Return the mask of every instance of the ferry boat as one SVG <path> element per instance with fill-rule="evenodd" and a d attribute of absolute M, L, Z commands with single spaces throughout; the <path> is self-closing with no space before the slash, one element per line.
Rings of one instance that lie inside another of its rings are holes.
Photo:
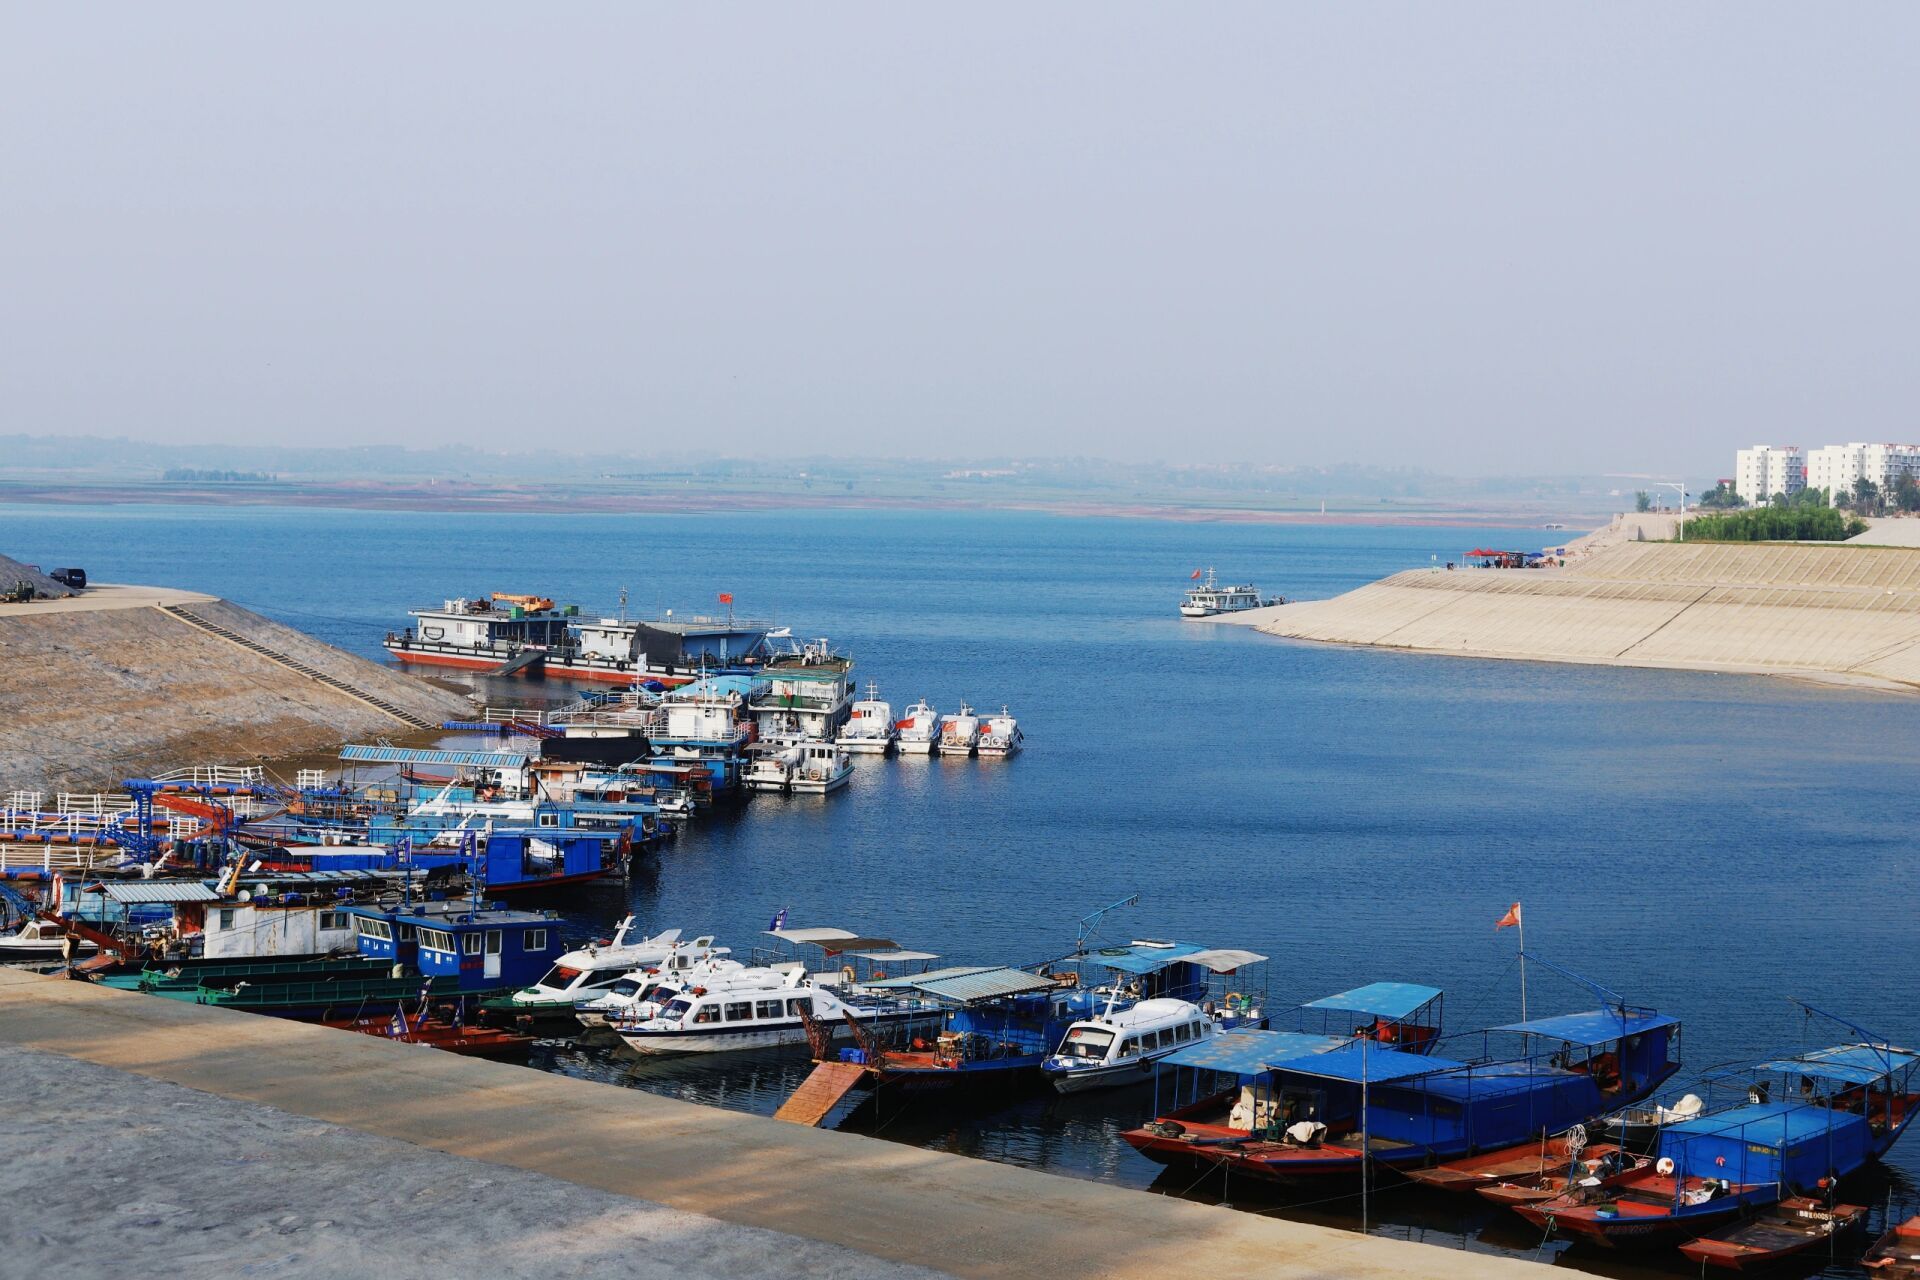
<path fill-rule="evenodd" d="M 799 747 L 800 759 L 789 776 L 789 788 L 798 793 L 828 793 L 846 785 L 852 774 L 850 759 L 844 749 L 832 742 L 806 742 Z"/>
<path fill-rule="evenodd" d="M 769 659 L 758 671 L 747 700 L 759 741 L 775 743 L 793 743 L 805 740 L 832 742 L 852 713 L 851 658 L 835 653 L 825 638 L 794 647 L 792 651 Z"/>
<path fill-rule="evenodd" d="M 898 722 L 897 750 L 902 754 L 930 754 L 938 739 L 941 718 L 930 704 L 922 698 L 907 708 L 904 718 Z"/>
<path fill-rule="evenodd" d="M 58 921 L 28 918 L 13 932 L 0 935 L 0 963 L 39 961 L 59 961 L 69 954 L 75 956 L 90 955 L 98 951 L 98 945 L 91 940 L 76 936 L 73 940 L 70 953 L 67 949 L 68 928 Z"/>
<path fill-rule="evenodd" d="M 383 647 L 400 662 L 509 674 L 541 672 L 555 677 L 667 688 L 685 684 L 710 674 L 755 672 L 770 656 L 774 633 L 766 622 L 704 616 L 634 620 L 618 617 L 583 622 L 577 605 L 556 606 L 551 598 L 495 592 L 486 597 L 446 599 L 440 607 L 408 611 L 415 623 L 403 632 L 387 634 Z"/>
<path fill-rule="evenodd" d="M 625 1044 L 643 1054 L 719 1052 L 808 1043 L 808 1019 L 830 1036 L 848 1034 L 847 1021 L 856 1020 L 864 1027 L 887 1027 L 930 1018 L 932 1009 L 918 1001 L 852 993 L 810 978 L 797 962 L 779 969 L 755 967 L 714 976 L 706 986 L 694 986 L 677 995 L 654 1017 L 611 1024 Z"/>
<path fill-rule="evenodd" d="M 713 954 L 713 937 L 706 934 L 683 945 L 679 928 L 667 930 L 651 938 L 629 938 L 635 919 L 631 915 L 621 921 L 613 938 L 604 945 L 589 946 L 563 953 L 540 979 L 505 998 L 488 1002 L 487 1011 L 508 1015 L 557 1016 L 572 1019 L 575 1005 L 605 993 L 629 972 L 649 966 L 686 967 Z"/>
<path fill-rule="evenodd" d="M 1213 568 L 1207 568 L 1204 581 L 1189 589 L 1178 608 L 1182 618 L 1195 619 L 1285 603 L 1282 597 L 1262 598 L 1252 584 L 1228 587 L 1217 584 Z M 1201 575 L 1196 571 L 1194 576 L 1197 580 Z"/>
<path fill-rule="evenodd" d="M 1614 1248 L 1644 1248 L 1703 1239 L 1794 1194 L 1811 1194 L 1881 1158 L 1901 1136 L 1920 1101 L 1914 1086 L 1920 1055 L 1874 1038 L 1769 1061 L 1709 1079 L 1708 1088 L 1745 1085 L 1737 1101 L 1661 1127 L 1654 1166 L 1591 1195 L 1582 1187 L 1554 1199 L 1513 1206 L 1528 1221 L 1584 1242 Z"/>
<path fill-rule="evenodd" d="M 1024 737 L 1017 721 L 1003 704 L 1002 713 L 988 716 L 984 722 L 977 746 L 978 754 L 983 757 L 994 758 L 1005 758 L 1017 754 L 1024 746 Z"/>
<path fill-rule="evenodd" d="M 1118 977 L 1105 990 L 1106 1006 L 1095 1016 L 1069 1026 L 1056 1051 L 1039 1065 L 1059 1093 L 1070 1093 L 1142 1082 L 1151 1077 L 1157 1064 L 1177 1050 L 1228 1029 L 1264 1026 L 1263 997 L 1237 991 L 1213 993 L 1213 985 L 1267 959 L 1250 951 L 1208 948 L 1189 943 L 1136 940 L 1126 947 L 1104 948 L 1085 959 L 1111 969 Z M 1248 985 L 1240 976 L 1230 978 L 1242 987 Z"/>
<path fill-rule="evenodd" d="M 729 948 L 715 948 L 711 954 L 682 966 L 676 962 L 636 969 L 624 975 L 601 995 L 574 1006 L 575 1019 L 586 1028 L 601 1028 L 614 1022 L 643 1020 L 657 1015 L 673 997 L 694 986 L 702 986 L 718 975 L 736 973 L 749 966 L 730 958 Z"/>
<path fill-rule="evenodd" d="M 936 750 L 943 755 L 972 755 L 976 749 L 980 738 L 980 722 L 969 705 L 963 702 L 958 712 L 942 718 Z"/>
<path fill-rule="evenodd" d="M 838 737 L 839 745 L 848 752 L 859 754 L 888 754 L 900 732 L 893 721 L 891 705 L 878 697 L 876 685 L 869 681 L 864 698 L 853 703 L 850 718 Z"/>

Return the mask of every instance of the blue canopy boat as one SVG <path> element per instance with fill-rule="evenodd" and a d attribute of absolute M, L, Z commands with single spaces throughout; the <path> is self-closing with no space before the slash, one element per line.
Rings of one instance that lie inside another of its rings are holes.
<path fill-rule="evenodd" d="M 1813 1194 L 1824 1199 L 1834 1183 L 1884 1155 L 1904 1131 L 1920 1099 L 1914 1088 L 1920 1054 L 1895 1047 L 1847 1022 L 1804 1005 L 1807 1010 L 1854 1030 L 1866 1039 L 1770 1060 L 1705 1081 L 1708 1092 L 1734 1085 L 1738 1100 L 1662 1127 L 1653 1166 L 1612 1184 L 1514 1208 L 1530 1221 L 1589 1242 L 1615 1248 L 1677 1245 L 1790 1196 Z"/>
<path fill-rule="evenodd" d="M 1303 1006 L 1303 1011 L 1357 1005 L 1375 1020 L 1343 1036 L 1294 1032 L 1237 1032 L 1171 1055 L 1174 1101 L 1192 1099 L 1123 1137 L 1157 1162 L 1222 1167 L 1282 1181 L 1356 1174 L 1368 1165 L 1416 1166 L 1503 1148 L 1566 1129 L 1651 1093 L 1678 1068 L 1669 1051 L 1677 1020 L 1627 1005 L 1489 1029 L 1523 1038 L 1519 1056 L 1481 1055 L 1466 1061 L 1437 1055 L 1438 1019 L 1425 1020 L 1441 993 L 1411 984 L 1377 984 Z M 1537 1049 L 1535 1040 L 1553 1041 L 1558 1047 Z"/>

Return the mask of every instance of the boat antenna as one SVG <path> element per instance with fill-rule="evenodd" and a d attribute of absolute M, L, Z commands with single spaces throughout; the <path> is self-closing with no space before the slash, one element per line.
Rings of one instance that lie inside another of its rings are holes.
<path fill-rule="evenodd" d="M 1089 939 L 1097 930 L 1098 923 L 1107 914 L 1113 911 L 1138 905 L 1140 895 L 1136 893 L 1126 898 L 1110 904 L 1081 919 L 1075 947 L 1075 954 L 1084 954 Z"/>

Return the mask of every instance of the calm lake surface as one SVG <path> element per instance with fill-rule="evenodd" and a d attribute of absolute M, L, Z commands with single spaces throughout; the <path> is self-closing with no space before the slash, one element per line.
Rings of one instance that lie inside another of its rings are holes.
<path fill-rule="evenodd" d="M 1173 616 L 1195 566 L 1287 596 L 1320 597 L 1478 545 L 1536 547 L 1561 534 L 1452 528 L 1209 525 L 992 513 L 818 512 L 672 516 L 486 515 L 217 508 L 0 506 L 0 550 L 35 563 L 83 565 L 97 580 L 162 582 L 213 592 L 368 657 L 411 606 L 490 591 L 539 592 L 608 612 L 624 587 L 635 610 L 710 611 L 719 591 L 807 637 L 830 636 L 898 708 L 923 695 L 941 709 L 1012 707 L 1029 749 L 1011 762 L 860 758 L 854 785 L 833 797 L 765 798 L 699 820 L 628 885 L 564 904 L 583 938 L 632 909 L 646 925 L 714 933 L 743 952 L 782 906 L 794 925 L 839 925 L 966 961 L 1025 963 L 1068 950 L 1081 915 L 1136 892 L 1140 906 L 1109 917 L 1109 934 L 1187 939 L 1268 953 L 1272 1008 L 1390 977 L 1445 987 L 1451 1031 L 1518 1017 L 1514 933 L 1492 927 L 1511 901 L 1524 901 L 1531 950 L 1683 1019 L 1687 1071 L 1842 1038 L 1804 1023 L 1786 997 L 1800 995 L 1905 1044 L 1918 1043 L 1914 860 L 1920 700 L 1754 678 L 1453 659 L 1299 645 Z M 946 1150 L 1175 1193 L 1187 1190 L 1117 1138 L 1152 1107 L 1145 1090 L 987 1106 L 935 1102 L 848 1117 L 847 1126 Z M 554 1047 L 540 1065 L 717 1105 L 769 1113 L 804 1074 L 804 1053 L 654 1063 L 601 1047 Z M 1389 1183 L 1369 1206 L 1374 1230 L 1460 1248 L 1506 1250 L 1617 1274 L 1686 1274 L 1685 1264 L 1625 1264 L 1547 1244 L 1516 1217 Z M 1909 1213 L 1920 1198 L 1920 1140 L 1908 1139 L 1851 1197 Z M 1357 1201 L 1294 1209 L 1236 1184 L 1233 1204 L 1358 1227 Z M 1592 1007 L 1585 991 L 1530 970 L 1534 1013 Z M 489 695 L 565 699 L 572 687 L 522 680 Z"/>

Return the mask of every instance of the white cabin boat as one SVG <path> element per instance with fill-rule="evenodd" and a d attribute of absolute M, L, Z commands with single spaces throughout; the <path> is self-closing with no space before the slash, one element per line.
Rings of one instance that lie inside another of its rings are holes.
<path fill-rule="evenodd" d="M 0 962 L 43 961 L 60 961 L 64 955 L 65 930 L 58 922 L 28 918 L 15 932 L 0 935 Z M 93 954 L 98 948 L 92 941 L 76 938 L 73 943 L 72 953 L 75 957 Z"/>
<path fill-rule="evenodd" d="M 930 754 L 939 735 L 940 718 L 936 710 L 922 698 L 907 708 L 904 718 L 901 722 L 896 742 L 897 749 L 902 754 Z"/>
<path fill-rule="evenodd" d="M 727 948 L 716 948 L 713 955 L 681 965 L 675 963 L 636 969 L 622 976 L 602 994 L 574 1006 L 575 1017 L 585 1027 L 596 1028 L 623 1021 L 638 1021 L 657 1016 L 672 999 L 691 987 L 704 985 L 720 975 L 739 972 L 748 966 L 726 956 Z"/>
<path fill-rule="evenodd" d="M 838 742 L 845 751 L 860 754 L 885 754 L 891 750 L 899 731 L 894 723 L 890 704 L 877 696 L 877 687 L 870 681 L 863 698 L 853 703 L 850 719 L 839 735 Z"/>
<path fill-rule="evenodd" d="M 814 793 L 831 792 L 845 785 L 852 775 L 851 759 L 843 748 L 831 742 L 817 743 L 808 742 L 799 746 L 800 760 L 789 776 L 789 787 L 793 792 Z"/>
<path fill-rule="evenodd" d="M 1057 1053 L 1042 1063 L 1042 1070 L 1062 1094 L 1135 1083 L 1149 1079 L 1157 1062 L 1178 1049 L 1215 1035 L 1215 1021 L 1195 1003 L 1180 999 L 1162 998 L 1147 1000 L 1076 1023 L 1069 1028 Z"/>
<path fill-rule="evenodd" d="M 1179 607 L 1181 617 L 1192 619 L 1285 603 L 1283 598 L 1262 598 L 1253 584 L 1228 587 L 1219 585 L 1216 581 L 1213 568 L 1206 571 L 1205 581 L 1188 590 Z"/>
<path fill-rule="evenodd" d="M 744 785 L 753 791 L 785 791 L 789 789 L 794 772 L 800 764 L 802 750 L 798 747 L 775 744 L 760 744 L 750 749 L 750 758 L 742 776 Z"/>
<path fill-rule="evenodd" d="M 650 938 L 629 940 L 634 921 L 632 915 L 622 920 L 611 942 L 604 946 L 591 946 L 563 953 L 539 981 L 510 995 L 509 1000 L 514 1012 L 571 1014 L 576 1005 L 605 993 L 623 976 L 640 967 L 678 965 L 683 968 L 727 949 L 714 949 L 712 935 L 705 935 L 683 944 L 680 929 L 670 929 Z"/>
<path fill-rule="evenodd" d="M 980 722 L 969 705 L 963 702 L 958 712 L 942 719 L 937 749 L 942 755 L 972 755 L 978 745 L 980 734 Z"/>
<path fill-rule="evenodd" d="M 1004 705 L 1001 713 L 987 717 L 982 727 L 977 749 L 980 756 L 1002 758 L 1017 754 L 1023 748 L 1024 738 L 1017 721 Z"/>
<path fill-rule="evenodd" d="M 802 965 L 795 963 L 776 968 L 751 968 L 716 976 L 705 986 L 693 986 L 673 998 L 655 1017 L 611 1024 L 626 1045 L 643 1054 L 721 1052 L 806 1043 L 803 1013 L 809 1014 L 833 1036 L 845 1035 L 849 1016 L 878 1027 L 937 1017 L 936 1011 L 918 1001 L 857 997 L 811 981 Z"/>

